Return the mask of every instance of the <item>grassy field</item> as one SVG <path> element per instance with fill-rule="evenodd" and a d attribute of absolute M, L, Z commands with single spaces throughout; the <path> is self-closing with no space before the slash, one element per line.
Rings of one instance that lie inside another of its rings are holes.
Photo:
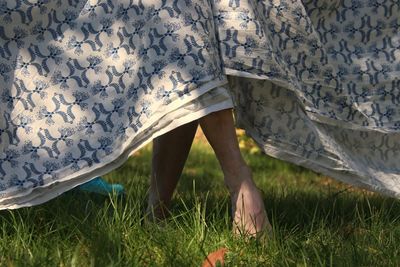
<path fill-rule="evenodd" d="M 172 217 L 161 225 L 150 224 L 142 225 L 150 167 L 150 147 L 144 149 L 120 168 L 104 177 L 111 181 L 123 183 L 127 189 L 126 199 L 109 198 L 78 192 L 69 192 L 41 206 L 0 212 L 0 266 L 200 266 L 207 254 L 221 247 L 226 247 L 229 251 L 226 256 L 226 266 L 400 266 L 400 201 L 355 189 L 305 169 L 270 158 L 248 149 L 244 151 L 247 162 L 252 167 L 257 185 L 262 189 L 267 210 L 274 229 L 274 237 L 267 242 L 233 237 L 230 232 L 231 226 L 229 195 L 224 187 L 220 169 L 210 148 L 201 141 L 197 141 L 193 148 L 173 202 Z"/>

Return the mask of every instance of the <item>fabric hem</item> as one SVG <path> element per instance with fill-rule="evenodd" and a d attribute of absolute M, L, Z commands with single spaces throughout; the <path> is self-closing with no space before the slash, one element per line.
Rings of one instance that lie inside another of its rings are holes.
<path fill-rule="evenodd" d="M 83 175 L 88 172 L 83 170 L 83 168 L 96 169 L 106 165 L 113 161 L 116 157 L 113 155 L 118 154 L 122 154 L 125 149 L 130 146 L 131 143 L 140 136 L 152 125 L 158 121 L 166 114 L 175 110 L 180 107 L 178 105 L 170 105 L 161 115 L 161 113 L 150 120 L 147 121 L 135 135 L 126 140 L 123 144 L 114 150 L 114 153 L 102 158 L 102 162 L 96 165 L 95 168 L 91 167 L 84 167 L 79 171 L 74 173 L 68 176 L 58 180 L 49 181 L 49 180 L 44 181 L 45 186 L 38 186 L 27 190 L 25 189 L 21 192 L 16 191 L 7 193 L 0 193 L 0 197 L 2 198 L 0 202 L 0 211 L 3 204 L 16 199 L 25 197 L 29 195 L 34 191 L 36 191 L 42 188 L 47 188 L 52 185 L 63 182 L 67 180 L 74 179 Z M 201 86 L 195 90 L 191 90 L 191 95 L 187 97 L 184 101 L 180 102 L 180 106 L 182 106 L 190 102 L 209 91 L 215 88 L 225 85 L 228 82 L 225 80 L 211 80 Z M 63 169 L 68 169 L 68 167 L 62 169 L 56 170 L 61 173 Z M 96 175 L 96 176 L 103 175 L 104 173 Z M 90 181 L 89 179 L 84 182 Z"/>
<path fill-rule="evenodd" d="M 286 150 L 279 149 L 272 145 L 263 145 L 254 134 L 243 127 L 246 131 L 246 134 L 249 135 L 266 154 L 272 157 L 295 164 L 310 169 L 314 171 L 328 176 L 336 179 L 344 183 L 364 189 L 372 191 L 396 198 L 400 198 L 400 193 L 386 188 L 376 186 L 371 184 L 365 183 L 360 182 L 360 175 L 356 171 L 352 170 L 336 170 L 328 168 L 322 165 L 315 161 L 309 159 L 305 159 L 299 155 L 290 152 Z"/>
<path fill-rule="evenodd" d="M 45 187 L 41 187 L 34 190 L 27 195 L 32 195 L 32 197 L 18 204 L 12 203 L 14 204 L 0 206 L 0 209 L 15 209 L 24 207 L 28 207 L 41 204 L 54 198 L 69 190 L 86 182 L 98 176 L 103 175 L 113 169 L 117 168 L 127 161 L 129 156 L 153 140 L 153 139 L 189 122 L 194 121 L 211 113 L 221 110 L 228 109 L 233 107 L 232 101 L 229 99 L 197 111 L 172 122 L 167 126 L 141 141 L 139 141 L 139 145 L 127 148 L 118 156 L 114 160 L 80 176 L 76 176 L 73 178 L 69 177 Z M 43 190 L 43 191 L 49 191 L 43 194 L 39 192 Z M 19 198 L 23 198 L 26 196 L 18 197 Z M 36 190 L 36 194 L 32 193 Z"/>

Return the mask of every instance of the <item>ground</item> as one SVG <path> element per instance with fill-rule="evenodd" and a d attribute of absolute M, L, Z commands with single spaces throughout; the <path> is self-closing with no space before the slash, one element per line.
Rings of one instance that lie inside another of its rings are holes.
<path fill-rule="evenodd" d="M 150 146 L 143 149 L 121 167 L 105 176 L 107 180 L 122 183 L 127 187 L 127 198 L 105 197 L 73 191 L 67 193 L 45 204 L 31 208 L 0 212 L 0 266 L 200 266 L 207 254 L 220 248 L 227 248 L 226 266 L 400 266 L 400 201 L 351 187 L 297 166 L 262 155 L 246 138 L 241 137 L 241 144 L 246 160 L 253 170 L 256 183 L 262 189 L 267 210 L 274 229 L 273 237 L 269 239 L 251 240 L 231 236 L 230 198 L 224 186 L 220 169 L 211 149 L 200 135 L 196 140 L 173 202 L 171 218 L 160 224 L 145 224 L 143 219 L 150 168 Z"/>

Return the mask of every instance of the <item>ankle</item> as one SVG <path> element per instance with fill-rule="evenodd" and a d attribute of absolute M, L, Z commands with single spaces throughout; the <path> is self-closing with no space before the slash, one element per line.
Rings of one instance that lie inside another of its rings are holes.
<path fill-rule="evenodd" d="M 239 191 L 243 186 L 247 187 L 251 187 L 255 186 L 252 177 L 252 173 L 250 169 L 247 165 L 244 165 L 244 166 L 234 171 L 224 173 L 224 180 L 225 184 L 230 192 L 231 193 L 235 193 Z"/>
<path fill-rule="evenodd" d="M 171 200 L 171 199 L 172 198 L 158 195 L 152 195 L 150 194 L 148 198 L 148 206 L 158 206 L 169 207 Z"/>

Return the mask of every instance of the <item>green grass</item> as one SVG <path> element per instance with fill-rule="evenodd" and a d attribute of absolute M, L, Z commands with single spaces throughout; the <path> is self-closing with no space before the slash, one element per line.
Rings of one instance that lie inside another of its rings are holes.
<path fill-rule="evenodd" d="M 107 180 L 124 183 L 128 193 L 126 199 L 108 198 L 77 192 L 69 192 L 43 205 L 11 211 L 0 211 L 0 266 L 200 266 L 207 254 L 221 247 L 226 247 L 229 251 L 226 257 L 226 266 L 400 266 L 400 201 L 354 189 L 302 168 L 263 156 L 245 153 L 246 159 L 253 169 L 256 182 L 263 191 L 266 207 L 274 229 L 274 237 L 267 242 L 236 238 L 231 235 L 231 225 L 229 195 L 224 187 L 221 172 L 211 150 L 202 143 L 197 143 L 193 148 L 173 202 L 172 217 L 161 225 L 142 225 L 150 167 L 150 148 L 143 149 L 139 155 L 131 159 L 122 167 L 106 176 Z"/>

